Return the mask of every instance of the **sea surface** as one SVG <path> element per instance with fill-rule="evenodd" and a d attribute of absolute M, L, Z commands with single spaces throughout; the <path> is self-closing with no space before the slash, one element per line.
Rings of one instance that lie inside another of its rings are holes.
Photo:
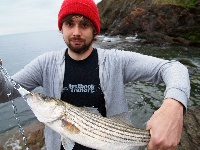
<path fill-rule="evenodd" d="M 3 61 L 3 66 L 7 71 L 10 75 L 12 75 L 24 67 L 25 65 L 38 56 L 46 52 L 60 50 L 66 47 L 64 41 L 63 43 L 62 34 L 57 31 L 45 31 L 43 32 L 38 32 L 18 34 L 10 35 L 0 36 L 0 57 Z M 12 107 L 12 103 L 10 102 L 6 102 L 8 103 L 0 104 L 0 133 L 2 133 L 15 127 L 18 125 L 17 121 L 14 116 L 14 111 Z M 30 123 L 34 121 L 36 121 L 36 119 L 34 115 L 29 108 L 29 107 L 26 103 L 22 98 L 19 98 L 15 99 L 14 104 L 16 105 L 18 117 L 20 118 L 20 123 L 22 126 Z M 41 88 L 37 89 L 38 92 L 42 90 Z"/>
<path fill-rule="evenodd" d="M 155 56 L 161 58 L 172 60 L 178 60 L 187 66 L 189 70 L 191 82 L 191 97 L 188 106 L 193 106 L 200 105 L 200 49 L 196 47 L 173 46 L 165 45 L 160 46 L 146 45 L 140 43 L 141 39 L 138 39 L 136 35 L 125 37 L 123 36 L 107 37 L 103 35 L 98 36 L 99 41 L 94 44 L 94 47 L 98 47 L 111 49 L 112 48 L 124 50 L 133 51 L 144 54 L 149 55 Z M 51 51 L 57 51 L 66 48 L 65 44 L 62 37 L 62 34 L 57 31 L 45 31 L 41 32 L 37 32 L 18 34 L 12 35 L 0 36 L 0 57 L 3 61 L 3 65 L 6 69 L 9 74 L 12 75 L 22 68 L 28 63 L 36 57 L 46 52 Z M 136 127 L 145 128 L 146 123 L 155 110 L 157 110 L 162 103 L 163 97 L 163 93 L 166 87 L 162 84 L 160 85 L 156 85 L 149 83 L 142 83 L 139 82 L 135 83 L 129 83 L 125 85 L 125 90 L 131 116 L 132 121 Z M 14 116 L 14 113 L 11 102 L 6 102 L 8 103 L 0 104 L 0 134 L 10 130 L 18 125 L 18 123 Z M 27 125 L 33 122 L 37 121 L 34 115 L 29 108 L 25 101 L 21 98 L 16 98 L 14 102 L 17 108 L 17 114 L 20 119 L 20 124 L 23 126 Z M 35 90 L 38 92 L 42 92 L 41 87 Z"/>

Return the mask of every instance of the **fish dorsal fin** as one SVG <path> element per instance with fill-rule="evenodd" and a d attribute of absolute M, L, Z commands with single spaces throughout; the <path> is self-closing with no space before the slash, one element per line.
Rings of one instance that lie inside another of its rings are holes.
<path fill-rule="evenodd" d="M 71 139 L 61 137 L 62 144 L 65 150 L 73 150 L 75 143 L 76 142 L 69 140 Z"/>
<path fill-rule="evenodd" d="M 80 131 L 75 125 L 70 122 L 65 118 L 63 118 L 61 119 L 62 123 L 62 127 L 65 129 L 66 129 L 71 132 L 75 134 L 79 134 L 80 132 Z"/>
<path fill-rule="evenodd" d="M 129 126 L 133 127 L 133 125 L 128 114 L 126 113 L 120 113 L 122 114 L 113 115 L 115 116 L 107 117 L 118 123 L 124 124 Z"/>
<path fill-rule="evenodd" d="M 97 115 L 101 116 L 101 115 L 98 110 L 98 108 L 92 107 L 88 107 L 84 106 L 83 108 L 82 106 L 82 109 Z"/>

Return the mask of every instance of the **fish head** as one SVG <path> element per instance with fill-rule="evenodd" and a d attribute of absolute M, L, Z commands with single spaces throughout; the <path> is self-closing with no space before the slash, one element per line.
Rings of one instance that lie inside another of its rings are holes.
<path fill-rule="evenodd" d="M 65 103 L 62 101 L 55 99 L 56 98 L 47 97 L 41 94 L 37 93 L 31 93 L 26 96 L 27 102 L 33 112 L 39 121 L 45 123 L 51 122 L 61 118 L 65 113 Z"/>

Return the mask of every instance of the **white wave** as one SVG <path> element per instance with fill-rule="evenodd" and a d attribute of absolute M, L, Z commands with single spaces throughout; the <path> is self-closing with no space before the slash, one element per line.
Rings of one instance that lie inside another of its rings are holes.
<path fill-rule="evenodd" d="M 130 36 L 125 38 L 125 40 L 132 42 L 136 42 L 140 40 L 140 39 L 137 38 L 138 36 L 136 32 L 135 36 Z"/>
<path fill-rule="evenodd" d="M 20 145 L 20 140 L 18 140 L 14 137 L 9 139 L 8 140 L 3 146 L 5 150 L 7 150 L 11 148 L 13 149 L 11 150 L 22 150 L 22 147 Z"/>
<path fill-rule="evenodd" d="M 103 42 L 113 42 L 120 41 L 122 39 L 118 36 L 114 37 L 104 37 Z"/>

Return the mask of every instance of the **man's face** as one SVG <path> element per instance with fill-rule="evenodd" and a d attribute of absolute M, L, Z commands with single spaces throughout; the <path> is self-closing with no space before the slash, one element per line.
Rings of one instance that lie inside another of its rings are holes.
<path fill-rule="evenodd" d="M 76 15 L 72 16 L 70 16 L 65 18 L 62 27 L 62 31 L 64 40 L 68 47 L 72 52 L 80 54 L 83 53 L 89 49 L 92 45 L 92 44 L 94 37 L 94 29 L 92 23 L 86 18 L 82 16 Z"/>

